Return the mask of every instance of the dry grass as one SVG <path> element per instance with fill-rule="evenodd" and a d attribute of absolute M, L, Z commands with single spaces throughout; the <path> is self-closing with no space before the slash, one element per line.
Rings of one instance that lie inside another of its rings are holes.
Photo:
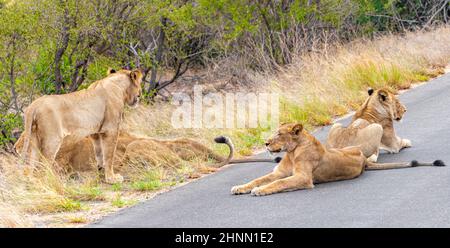
<path fill-rule="evenodd" d="M 0 192 L 3 198 L 2 200 L 14 208 L 17 215 L 29 214 L 46 213 L 63 212 L 78 211 L 82 209 L 82 203 L 68 196 L 71 189 L 70 180 L 62 173 L 57 173 L 45 163 L 40 163 L 34 171 L 28 171 L 18 167 L 21 161 L 11 155 L 5 155 L 0 156 L 1 172 L 1 178 L 2 184 L 0 187 Z"/>
<path fill-rule="evenodd" d="M 443 73 L 443 68 L 450 62 L 450 27 L 446 26 L 429 32 L 408 33 L 402 36 L 394 35 L 385 36 L 372 40 L 360 40 L 344 45 L 339 45 L 320 53 L 309 54 L 296 58 L 294 62 L 269 79 L 270 83 L 277 86 L 284 94 L 286 105 L 283 114 L 284 121 L 300 121 L 308 124 L 319 125 L 328 124 L 334 116 L 343 114 L 349 110 L 356 108 L 366 96 L 365 90 L 369 87 L 377 88 L 388 87 L 395 91 L 399 89 L 405 89 L 410 87 L 412 83 L 424 81 Z"/>
<path fill-rule="evenodd" d="M 3 202 L 4 203 L 0 203 L 0 227 L 17 228 L 29 227 L 33 227 L 34 226 L 32 222 L 27 217 L 23 212 L 18 211 L 16 206 Z"/>
<path fill-rule="evenodd" d="M 21 161 L 13 155 L 0 153 L 0 227 L 60 226 L 78 226 L 92 221 L 108 213 L 115 211 L 119 208 L 134 205 L 139 201 L 152 196 L 159 191 L 167 189 L 191 178 L 193 173 L 211 173 L 203 170 L 198 161 L 193 161 L 194 165 L 186 161 L 178 167 L 163 160 L 152 166 L 144 166 L 131 163 L 127 165 L 127 172 L 128 180 L 120 184 L 110 185 L 103 183 L 99 174 L 94 171 L 67 173 L 56 172 L 48 163 L 39 163 L 33 171 L 20 167 Z"/>
<path fill-rule="evenodd" d="M 287 122 L 295 121 L 303 123 L 309 128 L 317 126 L 330 124 L 334 117 L 341 116 L 358 107 L 367 95 L 367 87 L 379 88 L 388 87 L 395 91 L 409 88 L 412 83 L 426 81 L 443 73 L 445 67 L 450 61 L 450 27 L 446 26 L 427 32 L 412 32 L 401 35 L 389 35 L 370 40 L 359 40 L 343 45 L 327 46 L 326 50 L 299 56 L 294 59 L 293 63 L 279 70 L 276 74 L 260 74 L 247 71 L 245 77 L 242 68 L 233 70 L 216 68 L 214 73 L 206 80 L 214 84 L 227 76 L 219 75 L 221 71 L 231 71 L 246 83 L 256 87 L 253 91 L 272 91 L 279 92 L 282 97 L 280 104 L 280 122 Z M 262 144 L 265 138 L 263 134 L 269 130 L 264 128 L 244 129 L 173 129 L 170 120 L 174 108 L 171 104 L 157 103 L 151 106 L 141 106 L 137 111 L 129 112 L 125 127 L 140 134 L 155 137 L 192 137 L 212 146 L 215 150 L 225 154 L 226 148 L 212 143 L 213 137 L 223 134 L 232 137 L 238 152 L 243 155 L 250 155 L 254 149 Z M 215 81 L 212 79 L 214 75 L 219 76 Z M 229 66 L 234 65 L 229 63 L 222 63 Z M 218 91 L 222 91 L 220 85 Z"/>
<path fill-rule="evenodd" d="M 412 83 L 425 81 L 442 73 L 450 58 L 450 27 L 442 27 L 429 32 L 408 33 L 401 36 L 390 35 L 371 40 L 360 40 L 344 45 L 338 45 L 320 52 L 298 56 L 291 65 L 281 68 L 278 73 L 269 75 L 253 73 L 239 77 L 244 77 L 258 87 L 257 91 L 276 91 L 281 93 L 280 114 L 281 121 L 299 121 L 310 127 L 329 124 L 335 116 L 342 115 L 357 107 L 365 97 L 367 87 L 389 87 L 394 90 L 409 88 Z M 201 160 L 181 161 L 162 157 L 157 161 L 152 161 L 152 167 L 140 161 L 128 161 L 126 174 L 130 178 L 127 183 L 112 185 L 103 184 L 97 172 L 73 173 L 57 173 L 46 163 L 40 164 L 34 171 L 26 173 L 17 167 L 20 162 L 15 156 L 0 153 L 0 227 L 54 226 L 56 218 L 59 226 L 70 225 L 74 226 L 86 224 L 98 217 L 152 196 L 159 191 L 212 171 Z M 215 151 L 224 154 L 228 151 L 223 145 L 212 144 L 213 137 L 220 134 L 231 136 L 239 153 L 243 155 L 248 155 L 262 144 L 264 138 L 262 134 L 269 129 L 258 128 L 250 129 L 173 129 L 170 120 L 174 106 L 166 103 L 156 103 L 150 106 L 142 106 L 132 111 L 127 111 L 123 127 L 133 133 L 158 138 L 191 137 L 211 146 Z"/>

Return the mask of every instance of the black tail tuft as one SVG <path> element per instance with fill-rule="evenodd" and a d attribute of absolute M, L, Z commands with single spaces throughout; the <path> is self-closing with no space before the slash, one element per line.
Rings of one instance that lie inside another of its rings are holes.
<path fill-rule="evenodd" d="M 276 157 L 274 160 L 275 163 L 279 163 L 282 159 L 281 157 Z"/>
<path fill-rule="evenodd" d="M 415 167 L 419 166 L 419 162 L 416 160 L 412 160 L 411 163 L 411 167 Z"/>
<path fill-rule="evenodd" d="M 444 162 L 441 160 L 436 160 L 433 162 L 433 166 L 446 166 Z"/>
<path fill-rule="evenodd" d="M 226 143 L 226 139 L 228 139 L 224 136 L 219 136 L 217 137 L 213 140 L 217 143 Z"/>

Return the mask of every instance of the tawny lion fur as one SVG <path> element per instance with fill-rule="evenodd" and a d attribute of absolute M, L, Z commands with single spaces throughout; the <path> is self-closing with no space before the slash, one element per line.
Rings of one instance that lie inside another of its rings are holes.
<path fill-rule="evenodd" d="M 121 130 L 118 137 L 114 161 L 114 169 L 120 171 L 128 162 L 143 162 L 152 165 L 158 165 L 162 160 L 168 164 L 175 165 L 179 164 L 180 160 L 189 161 L 196 159 L 204 161 L 210 159 L 217 161 L 226 161 L 226 158 L 220 156 L 204 145 L 196 141 L 185 138 L 170 140 L 160 140 L 144 137 L 137 136 Z M 94 146 L 90 138 L 83 138 L 82 140 L 74 143 L 63 143 L 56 157 L 57 164 L 65 169 L 79 171 L 96 169 L 95 161 L 96 162 Z M 18 152 L 22 151 L 24 135 L 22 134 L 17 141 L 15 146 Z"/>
<path fill-rule="evenodd" d="M 35 100 L 26 109 L 24 118 L 25 126 L 23 148 L 21 153 L 27 163 L 33 164 L 42 155 L 49 161 L 53 162 L 63 143 L 76 143 L 88 136 L 93 140 L 95 155 L 98 166 L 105 169 L 105 178 L 107 183 L 115 183 L 123 181 L 123 177 L 119 174 L 115 174 L 113 168 L 114 155 L 119 131 L 119 126 L 121 122 L 125 105 L 134 106 L 138 103 L 141 91 L 142 74 L 140 70 L 122 70 L 111 73 L 105 78 L 94 83 L 87 89 L 68 94 L 43 96 Z"/>
<path fill-rule="evenodd" d="M 340 149 L 330 148 L 325 147 L 313 136 L 306 131 L 301 124 L 289 123 L 291 124 L 282 124 L 276 133 L 266 141 L 266 147 L 269 152 L 278 152 L 285 151 L 286 154 L 279 164 L 274 168 L 273 172 L 242 185 L 234 186 L 231 190 L 232 194 L 241 194 L 250 193 L 256 196 L 268 195 L 279 192 L 313 188 L 315 183 L 321 183 L 355 178 L 359 176 L 366 170 L 377 170 L 401 168 L 420 166 L 444 166 L 443 161 L 437 160 L 432 163 L 421 163 L 414 161 L 407 163 L 374 163 L 369 161 L 358 146 L 353 146 Z"/>
<path fill-rule="evenodd" d="M 273 159 L 250 158 L 238 159 L 234 159 L 234 147 L 231 141 L 228 137 L 221 136 L 214 139 L 218 143 L 226 144 L 229 148 L 229 154 L 225 157 L 216 153 L 211 149 L 197 141 L 186 138 L 182 138 L 167 140 L 163 140 L 133 135 L 125 131 L 120 131 L 118 137 L 114 161 L 114 169 L 124 173 L 128 173 L 129 165 L 138 164 L 153 166 L 159 166 L 159 165 L 176 167 L 180 165 L 182 161 L 205 161 L 212 160 L 216 162 L 207 164 L 205 168 L 208 172 L 213 171 L 224 165 L 232 163 L 265 162 L 276 162 L 281 158 Z M 56 155 L 56 161 L 60 169 L 68 171 L 83 171 L 96 169 L 95 150 L 91 138 L 84 138 L 76 143 L 64 142 Z M 22 151 L 25 135 L 21 134 L 15 144 L 15 148 L 18 153 Z"/>
<path fill-rule="evenodd" d="M 350 146 L 360 146 L 363 153 L 371 162 L 377 162 L 380 148 L 391 153 L 397 153 L 404 148 L 411 147 L 411 141 L 407 139 L 403 139 L 397 136 L 394 129 L 394 120 L 400 121 L 406 111 L 406 107 L 402 104 L 396 96 L 386 89 L 373 90 L 369 89 L 369 96 L 361 107 L 357 110 L 348 127 L 344 127 L 339 123 L 333 125 L 328 135 L 327 142 L 327 146 L 331 148 L 342 148 Z"/>

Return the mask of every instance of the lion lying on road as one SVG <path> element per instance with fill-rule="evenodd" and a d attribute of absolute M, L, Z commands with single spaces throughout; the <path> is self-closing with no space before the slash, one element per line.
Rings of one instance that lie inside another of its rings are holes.
<path fill-rule="evenodd" d="M 406 111 L 406 107 L 402 104 L 394 94 L 385 89 L 376 90 L 370 89 L 368 91 L 369 96 L 365 102 L 356 112 L 352 119 L 351 123 L 348 127 L 344 127 L 339 123 L 334 124 L 330 130 L 327 140 L 327 146 L 333 148 L 342 148 L 350 146 L 360 146 L 363 153 L 371 162 L 376 162 L 378 157 L 380 148 L 392 153 L 397 153 L 403 148 L 411 147 L 411 140 L 399 138 L 395 133 L 393 121 L 400 121 Z"/>
<path fill-rule="evenodd" d="M 271 173 L 245 184 L 233 187 L 231 190 L 232 194 L 241 194 L 250 193 L 257 196 L 267 195 L 284 191 L 288 191 L 313 188 L 315 183 L 319 183 L 356 178 L 366 170 L 374 170 L 400 168 L 420 166 L 444 166 L 443 161 L 437 160 L 432 163 L 418 163 L 416 160 L 409 163 L 375 163 L 368 161 L 360 148 L 355 146 L 338 149 L 324 147 L 317 139 L 306 131 L 301 124 L 294 124 L 282 124 L 276 134 L 266 142 L 267 151 L 276 152 L 286 151 L 286 155 Z"/>
<path fill-rule="evenodd" d="M 111 73 L 105 78 L 94 83 L 87 89 L 68 94 L 43 96 L 35 100 L 25 111 L 25 134 L 23 148 L 21 153 L 27 164 L 38 160 L 41 153 L 48 161 L 54 162 L 63 142 L 76 143 L 89 135 L 93 141 L 96 160 L 99 167 L 105 168 L 105 178 L 107 183 L 117 183 L 123 180 L 122 176 L 114 173 L 113 162 L 119 128 L 125 105 L 134 106 L 138 103 L 141 91 L 142 74 L 140 70 L 122 70 Z"/>

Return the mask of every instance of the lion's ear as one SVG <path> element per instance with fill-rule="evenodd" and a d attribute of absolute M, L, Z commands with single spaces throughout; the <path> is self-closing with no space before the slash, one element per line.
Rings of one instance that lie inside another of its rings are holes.
<path fill-rule="evenodd" d="M 116 73 L 116 70 L 112 68 L 108 68 L 107 72 L 107 76 L 108 75 L 115 73 Z"/>
<path fill-rule="evenodd" d="M 368 94 L 370 97 L 373 93 L 375 91 L 371 88 L 369 88 L 368 90 Z"/>
<path fill-rule="evenodd" d="M 387 92 L 384 90 L 379 90 L 378 94 L 380 98 L 382 101 L 386 101 L 386 100 L 388 97 L 388 92 Z"/>
<path fill-rule="evenodd" d="M 143 76 L 141 70 L 137 69 L 133 70 L 130 74 L 130 77 L 134 83 L 138 84 L 136 85 L 140 84 L 140 80 Z"/>
<path fill-rule="evenodd" d="M 292 128 L 292 133 L 295 133 L 293 134 L 298 135 L 303 129 L 303 125 L 299 123 L 296 123 Z"/>

